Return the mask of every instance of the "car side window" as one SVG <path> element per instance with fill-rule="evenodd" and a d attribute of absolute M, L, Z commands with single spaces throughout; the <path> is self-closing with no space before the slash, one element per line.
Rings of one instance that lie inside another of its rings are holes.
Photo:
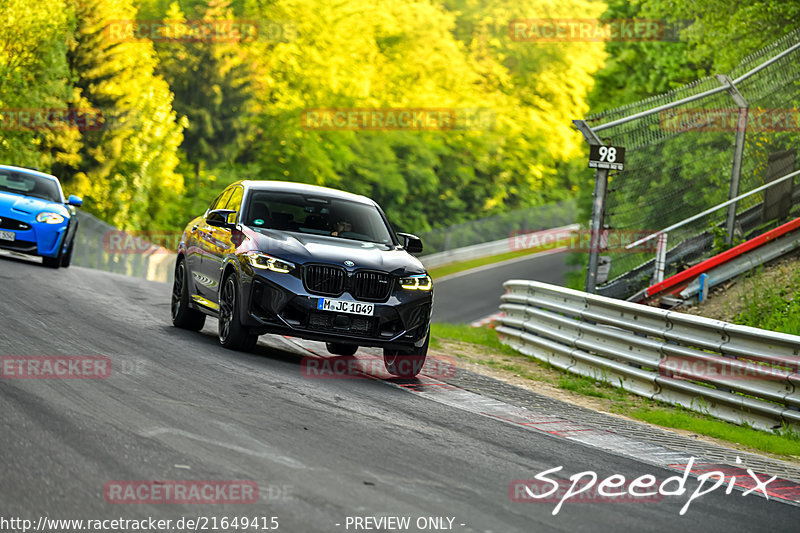
<path fill-rule="evenodd" d="M 207 211 L 209 212 L 215 209 L 216 209 L 216 207 L 219 203 L 222 197 L 225 193 L 225 191 L 224 191 L 218 195 L 212 202 L 209 206 Z"/>
<path fill-rule="evenodd" d="M 241 206 L 243 195 L 243 187 L 237 185 L 232 191 L 232 193 L 227 202 L 224 208 L 225 209 L 231 210 L 235 211 L 235 214 L 228 217 L 230 221 L 237 220 Z"/>
<path fill-rule="evenodd" d="M 218 209 L 224 209 L 232 193 L 232 189 L 227 189 L 223 191 L 211 205 L 209 208 L 209 212 Z"/>

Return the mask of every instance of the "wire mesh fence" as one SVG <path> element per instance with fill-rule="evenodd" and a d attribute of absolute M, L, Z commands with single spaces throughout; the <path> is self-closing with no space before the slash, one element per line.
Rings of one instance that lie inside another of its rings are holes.
<path fill-rule="evenodd" d="M 796 151 L 800 141 L 800 33 L 800 27 L 773 44 L 745 58 L 729 75 L 733 89 L 723 77 L 707 77 L 669 92 L 586 118 L 586 122 L 606 145 L 626 147 L 625 170 L 610 172 L 603 225 L 612 230 L 657 231 L 677 223 L 736 196 L 736 190 L 731 188 L 738 131 L 742 150 L 738 193 L 743 193 L 800 168 Z M 792 180 L 737 202 L 733 239 L 726 238 L 726 209 L 719 210 L 669 233 L 665 277 L 720 251 L 727 245 L 759 234 L 800 213 L 800 192 Z M 606 253 L 611 262 L 608 282 L 596 289 L 598 293 L 616 297 L 627 297 L 648 285 L 654 274 L 652 255 L 617 252 Z M 737 91 L 747 102 L 743 110 L 734 95 Z M 690 100 L 668 109 L 658 109 L 683 100 Z M 603 126 L 620 119 L 620 124 Z"/>

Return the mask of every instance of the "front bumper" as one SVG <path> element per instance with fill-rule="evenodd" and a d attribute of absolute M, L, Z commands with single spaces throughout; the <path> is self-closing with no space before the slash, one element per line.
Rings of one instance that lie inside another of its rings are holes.
<path fill-rule="evenodd" d="M 16 219 L 4 215 L 0 224 L 0 231 L 12 231 L 15 235 L 15 240 L 11 241 L 5 240 L 0 240 L 0 249 L 14 251 L 31 255 L 54 257 L 58 256 L 59 248 L 67 231 L 67 223 L 51 225 Z"/>
<path fill-rule="evenodd" d="M 277 333 L 319 341 L 338 342 L 395 349 L 408 349 L 422 346 L 427 336 L 430 323 L 433 296 L 432 291 L 393 290 L 386 302 L 368 302 L 375 306 L 373 316 L 366 316 L 317 310 L 319 298 L 326 297 L 307 292 L 300 278 L 284 274 L 265 273 L 257 275 L 244 291 L 245 324 L 258 333 Z M 338 300 L 358 301 L 345 292 Z"/>

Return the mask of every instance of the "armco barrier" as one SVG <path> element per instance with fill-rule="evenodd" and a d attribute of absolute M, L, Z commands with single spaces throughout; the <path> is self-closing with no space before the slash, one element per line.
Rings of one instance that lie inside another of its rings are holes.
<path fill-rule="evenodd" d="M 426 268 L 430 269 L 456 262 L 465 261 L 516 251 L 512 246 L 512 238 L 506 236 L 506 238 L 498 240 L 449 250 L 432 254 L 420 256 L 419 259 Z M 541 230 L 542 233 L 547 233 L 557 236 L 579 230 L 580 224 L 572 224 L 556 228 Z M 556 246 L 555 242 L 546 241 L 552 248 Z"/>
<path fill-rule="evenodd" d="M 546 361 L 559 368 L 618 386 L 640 395 L 678 405 L 722 419 L 763 429 L 776 429 L 785 424 L 797 430 L 800 426 L 800 337 L 753 328 L 604 297 L 534 281 L 510 280 L 504 284 L 507 291 L 500 307 L 503 315 L 497 328 L 503 342 L 524 354 Z"/>
<path fill-rule="evenodd" d="M 153 281 L 161 281 L 171 283 L 176 256 L 175 252 L 159 246 L 151 245 L 122 252 L 115 252 L 107 245 L 109 235 L 119 235 L 119 229 L 98 219 L 85 211 L 78 210 L 79 221 L 72 261 L 73 265 L 138 277 Z M 136 238 L 130 234 L 131 239 Z"/>

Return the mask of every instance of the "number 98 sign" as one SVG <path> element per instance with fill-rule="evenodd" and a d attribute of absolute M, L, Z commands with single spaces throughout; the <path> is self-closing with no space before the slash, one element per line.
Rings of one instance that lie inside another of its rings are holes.
<path fill-rule="evenodd" d="M 624 165 L 625 148 L 621 147 L 598 145 L 592 145 L 590 148 L 589 167 L 593 168 L 617 170 L 622 170 Z"/>

